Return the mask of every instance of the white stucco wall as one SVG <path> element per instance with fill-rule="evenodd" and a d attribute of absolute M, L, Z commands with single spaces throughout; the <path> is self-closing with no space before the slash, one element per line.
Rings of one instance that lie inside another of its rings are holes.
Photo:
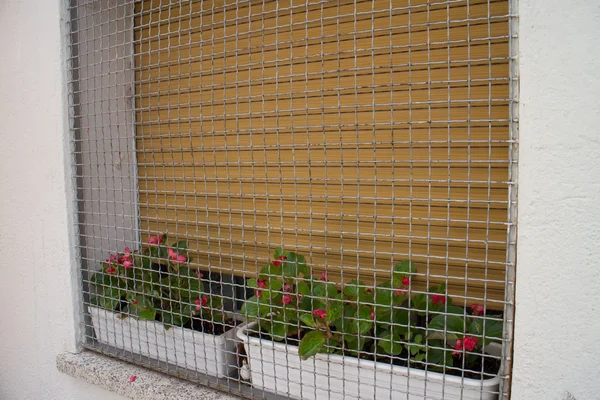
<path fill-rule="evenodd" d="M 38 1 L 31 0 L 21 1 L 1 0 L 0 5 L 0 167 L 0 246 L 3 255 L 0 259 L 0 399 L 64 400 L 95 399 L 109 400 L 123 398 L 58 372 L 55 365 L 57 353 L 76 350 L 74 314 L 72 295 L 72 267 L 68 230 L 69 226 L 67 203 L 66 176 L 71 173 L 66 170 L 65 153 L 68 149 L 64 122 L 65 108 L 59 12 L 63 4 L 60 0 Z"/>
<path fill-rule="evenodd" d="M 518 250 L 517 257 L 515 338 L 512 400 L 530 399 L 551 400 L 600 399 L 600 182 L 600 2 L 596 0 L 520 0 L 520 68 L 521 74 Z"/>

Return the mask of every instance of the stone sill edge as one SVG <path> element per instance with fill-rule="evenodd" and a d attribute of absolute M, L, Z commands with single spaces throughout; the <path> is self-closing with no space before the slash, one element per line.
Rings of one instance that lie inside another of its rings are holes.
<path fill-rule="evenodd" d="M 239 400 L 239 397 L 173 377 L 142 367 L 89 351 L 83 351 L 79 353 L 63 353 L 58 355 L 56 361 L 58 371 L 101 387 L 109 391 L 137 400 L 183 400 L 193 399 L 216 400 Z M 130 377 L 136 376 L 135 382 L 130 383 Z"/>

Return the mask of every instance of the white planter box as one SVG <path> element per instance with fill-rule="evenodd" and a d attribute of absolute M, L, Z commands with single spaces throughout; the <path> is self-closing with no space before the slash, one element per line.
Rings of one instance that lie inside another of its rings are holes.
<path fill-rule="evenodd" d="M 237 368 L 236 333 L 236 327 L 221 335 L 217 336 L 179 327 L 173 327 L 167 330 L 160 322 L 141 320 L 129 317 L 121 319 L 116 313 L 90 306 L 89 309 L 95 334 L 98 341 L 113 347 L 170 363 L 181 367 L 219 377 L 226 377 Z"/>
<path fill-rule="evenodd" d="M 337 355 L 319 354 L 305 361 L 298 356 L 298 347 L 246 335 L 246 331 L 255 328 L 255 323 L 238 329 L 237 335 L 243 342 L 248 356 L 252 383 L 254 387 L 299 399 L 398 399 L 421 400 L 426 399 L 463 400 L 494 400 L 498 399 L 499 377 L 482 380 L 468 379 L 410 368 Z"/>

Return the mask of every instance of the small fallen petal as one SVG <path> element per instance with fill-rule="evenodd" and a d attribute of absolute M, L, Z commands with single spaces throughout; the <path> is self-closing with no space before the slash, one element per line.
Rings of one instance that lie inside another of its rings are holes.
<path fill-rule="evenodd" d="M 137 378 L 137 376 L 133 375 L 132 375 L 129 380 L 129 384 L 130 383 L 136 382 L 135 381 Z"/>

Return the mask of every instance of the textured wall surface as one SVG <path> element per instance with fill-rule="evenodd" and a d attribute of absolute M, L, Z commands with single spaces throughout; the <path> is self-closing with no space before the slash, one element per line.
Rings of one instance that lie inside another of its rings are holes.
<path fill-rule="evenodd" d="M 516 308 L 513 389 L 512 399 L 583 400 L 600 398 L 600 250 L 598 243 L 600 238 L 600 46 L 600 2 L 593 0 L 548 0 L 542 1 L 520 0 L 520 67 L 521 75 L 518 258 L 516 285 Z"/>
<path fill-rule="evenodd" d="M 72 279 L 73 265 L 70 252 L 68 199 L 70 195 L 66 187 L 70 173 L 66 169 L 67 139 L 65 125 L 64 81 L 61 49 L 60 16 L 62 1 L 10 1 L 0 1 L 0 122 L 0 245 L 3 255 L 0 259 L 0 395 L 1 399 L 63 400 L 96 399 L 110 400 L 122 397 L 61 373 L 56 369 L 56 357 L 60 352 L 76 350 Z"/>

